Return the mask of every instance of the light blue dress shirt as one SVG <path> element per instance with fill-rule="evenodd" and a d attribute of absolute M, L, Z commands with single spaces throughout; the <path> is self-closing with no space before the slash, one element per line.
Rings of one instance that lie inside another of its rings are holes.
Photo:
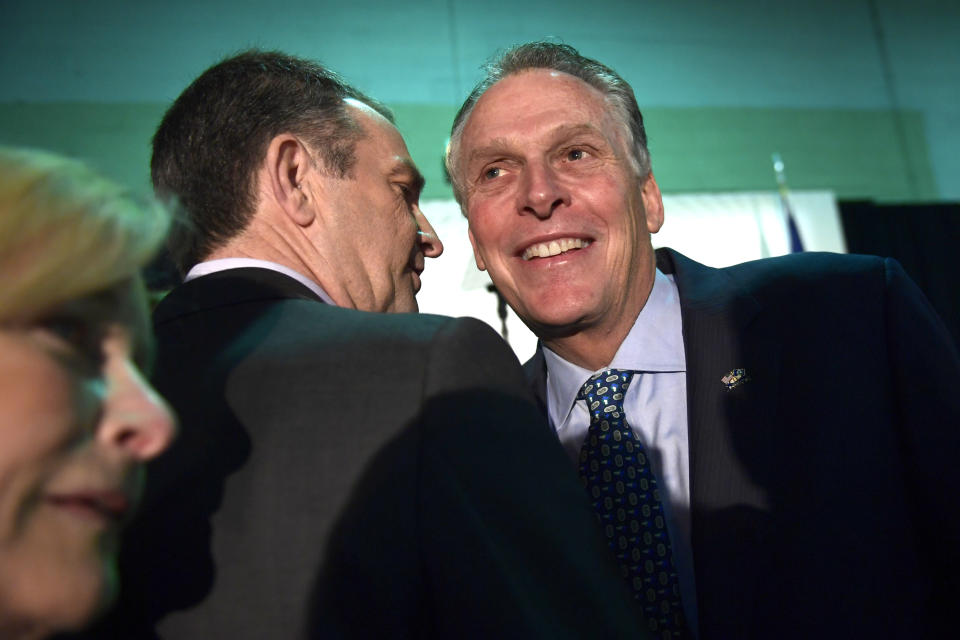
<path fill-rule="evenodd" d="M 597 371 L 591 371 L 568 362 L 547 348 L 543 349 L 547 367 L 547 398 L 549 418 L 570 458 L 576 463 L 589 427 L 590 417 L 585 401 L 576 401 L 576 395 L 589 377 L 608 368 L 628 369 L 641 372 L 634 379 L 626 394 L 624 409 L 628 424 L 647 451 L 662 494 L 667 496 L 664 506 L 678 575 L 684 612 L 691 632 L 696 636 L 697 610 L 690 533 L 689 457 L 686 390 L 686 367 L 679 296 L 673 278 L 657 270 L 651 294 L 609 366 Z"/>

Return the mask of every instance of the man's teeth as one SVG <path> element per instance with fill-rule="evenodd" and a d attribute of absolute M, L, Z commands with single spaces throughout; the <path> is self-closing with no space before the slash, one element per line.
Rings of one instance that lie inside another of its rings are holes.
<path fill-rule="evenodd" d="M 526 260 L 537 257 L 551 257 L 568 251 L 572 249 L 578 249 L 587 247 L 591 242 L 575 238 L 564 238 L 543 243 L 536 244 L 529 247 L 524 251 L 522 258 Z"/>

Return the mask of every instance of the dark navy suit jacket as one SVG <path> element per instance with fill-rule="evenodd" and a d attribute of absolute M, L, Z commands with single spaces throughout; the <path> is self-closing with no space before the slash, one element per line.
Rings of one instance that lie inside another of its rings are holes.
<path fill-rule="evenodd" d="M 960 591 L 960 360 L 944 327 L 922 294 L 894 260 L 863 256 L 800 254 L 717 269 L 705 267 L 671 250 L 657 250 L 658 268 L 674 275 L 680 298 L 687 372 L 692 538 L 701 638 L 905 638 L 954 636 L 953 613 Z M 546 371 L 541 350 L 524 367 L 544 412 Z M 720 379 L 736 368 L 744 368 L 750 380 L 730 389 Z"/>

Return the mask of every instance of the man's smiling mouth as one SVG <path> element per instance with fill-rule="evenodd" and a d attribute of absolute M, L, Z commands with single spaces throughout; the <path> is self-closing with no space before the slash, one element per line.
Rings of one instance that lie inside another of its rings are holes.
<path fill-rule="evenodd" d="M 529 260 L 533 258 L 543 258 L 555 256 L 571 250 L 584 248 L 590 245 L 590 241 L 577 238 L 561 238 L 547 242 L 539 243 L 532 245 L 525 250 L 522 255 L 523 260 Z"/>

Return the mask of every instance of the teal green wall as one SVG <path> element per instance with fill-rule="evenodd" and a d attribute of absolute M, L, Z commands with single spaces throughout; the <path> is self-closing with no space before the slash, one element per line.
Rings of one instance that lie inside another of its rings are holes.
<path fill-rule="evenodd" d="M 655 174 L 662 190 L 668 193 L 710 191 L 769 190 L 775 187 L 770 153 L 777 152 L 784 158 L 790 187 L 797 189 L 832 189 L 841 199 L 872 198 L 883 200 L 930 200 L 938 198 L 920 114 L 913 112 L 892 113 L 883 110 L 738 108 L 726 107 L 676 108 L 654 107 L 644 110 Z M 38 146 L 86 159 L 111 176 L 137 190 L 148 190 L 149 140 L 167 105 L 159 103 L 110 104 L 106 103 L 50 103 L 42 104 L 0 104 L 0 143 L 17 145 Z M 451 198 L 442 174 L 442 153 L 456 107 L 443 105 L 401 104 L 392 106 L 411 153 L 427 179 L 424 199 Z M 895 116 L 907 133 L 908 153 L 900 154 Z"/>
<path fill-rule="evenodd" d="M 873 198 L 880 200 L 932 200 L 938 197 L 921 116 L 914 112 L 892 113 L 886 110 L 737 108 L 718 108 L 646 109 L 646 124 L 651 137 L 649 143 L 655 173 L 662 190 L 669 192 L 744 190 L 769 190 L 774 188 L 771 153 L 776 152 L 783 158 L 789 187 L 796 189 L 830 189 L 843 199 Z M 894 118 L 907 130 L 907 152 L 902 154 Z"/>
<path fill-rule="evenodd" d="M 0 13 L 0 143 L 45 147 L 89 159 L 110 174 L 137 189 L 146 189 L 149 140 L 163 110 L 196 75 L 224 56 L 247 47 L 275 48 L 324 62 L 366 92 L 392 106 L 414 156 L 428 178 L 426 198 L 448 197 L 439 162 L 452 116 L 480 74 L 479 66 L 500 47 L 544 37 L 563 41 L 615 68 L 632 85 L 647 121 L 654 171 L 665 192 L 757 190 L 776 187 L 769 154 L 781 153 L 791 188 L 832 189 L 841 197 L 886 200 L 960 200 L 960 2 L 935 0 L 807 0 L 801 3 L 777 3 L 766 0 L 526 0 L 423 0 L 402 5 L 384 0 L 287 0 L 281 4 L 212 0 L 166 0 L 161 4 L 122 0 L 8 0 Z"/>
<path fill-rule="evenodd" d="M 147 192 L 149 188 L 149 166 L 151 137 L 161 118 L 167 105 L 163 104 L 121 104 L 68 102 L 62 103 L 19 104 L 0 104 L 0 144 L 35 147 L 59 152 L 89 161 L 93 166 L 121 183 L 139 192 Z"/>

